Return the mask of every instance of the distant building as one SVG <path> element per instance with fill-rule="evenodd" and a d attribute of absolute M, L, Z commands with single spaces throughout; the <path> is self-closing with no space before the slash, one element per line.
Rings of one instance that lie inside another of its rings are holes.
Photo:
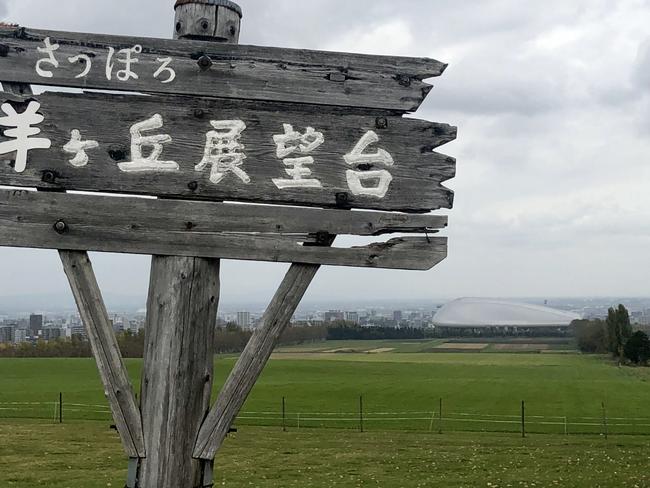
<path fill-rule="evenodd" d="M 250 312 L 237 312 L 237 317 L 236 322 L 239 327 L 244 328 L 250 328 L 251 326 L 251 321 Z"/>
<path fill-rule="evenodd" d="M 39 331 L 43 329 L 43 315 L 37 314 L 31 314 L 29 320 L 29 330 L 32 336 L 37 336 Z"/>
<path fill-rule="evenodd" d="M 86 331 L 84 326 L 75 326 L 71 328 L 71 336 L 72 338 L 76 337 L 86 341 L 87 337 Z"/>
<path fill-rule="evenodd" d="M 422 318 L 416 318 L 410 322 L 409 326 L 413 328 L 422 329 L 420 328 L 425 328 L 427 324 L 426 323 Z"/>
<path fill-rule="evenodd" d="M 131 333 L 136 334 L 141 330 L 143 323 L 139 320 L 130 320 L 129 323 L 129 329 Z"/>
<path fill-rule="evenodd" d="M 401 310 L 398 310 L 393 312 L 393 319 L 399 326 L 399 324 L 402 320 L 403 316 L 403 314 Z"/>
<path fill-rule="evenodd" d="M 581 318 L 577 314 L 537 305 L 489 299 L 463 298 L 448 303 L 439 310 L 434 318 L 434 325 L 438 333 L 446 336 L 453 335 L 478 335 L 483 336 L 504 335 L 540 336 L 545 335 L 567 335 L 571 322 Z"/>
<path fill-rule="evenodd" d="M 24 329 L 16 329 L 14 333 L 14 342 L 15 344 L 19 344 L 23 343 L 27 341 L 27 331 Z"/>
<path fill-rule="evenodd" d="M 344 312 L 331 310 L 332 311 L 325 312 L 324 317 L 324 321 L 327 322 L 331 322 L 339 320 L 343 321 L 344 319 L 345 321 L 345 316 Z"/>
<path fill-rule="evenodd" d="M 124 333 L 125 329 L 125 325 L 123 320 L 121 319 L 116 318 L 112 320 L 111 319 L 112 325 L 112 327 L 115 333 L 118 334 Z"/>
<path fill-rule="evenodd" d="M 0 343 L 13 343 L 14 341 L 14 330 L 15 330 L 13 326 L 4 326 L 0 327 Z"/>
<path fill-rule="evenodd" d="M 345 320 L 352 323 L 357 324 L 359 323 L 359 313 L 357 312 L 345 312 Z"/>
<path fill-rule="evenodd" d="M 46 328 L 43 331 L 42 339 L 46 341 L 54 341 L 63 337 L 64 337 L 64 333 L 63 329 L 54 327 Z"/>

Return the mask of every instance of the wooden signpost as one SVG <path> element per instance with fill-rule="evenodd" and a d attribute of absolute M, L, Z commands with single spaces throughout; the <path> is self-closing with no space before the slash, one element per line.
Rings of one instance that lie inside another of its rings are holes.
<path fill-rule="evenodd" d="M 212 487 L 214 458 L 285 328 L 321 265 L 428 270 L 447 257 L 447 238 L 432 236 L 447 225 L 447 218 L 428 212 L 453 206 L 453 193 L 441 184 L 455 175 L 455 160 L 433 150 L 457 137 L 454 126 L 402 117 L 418 108 L 432 87 L 423 80 L 442 74 L 446 65 L 431 59 L 360 55 L 237 45 L 242 10 L 230 0 L 177 0 L 174 41 L 35 30 L 22 27 L 0 27 L 0 173 L 0 246 L 58 249 L 85 326 L 124 449 L 130 459 L 127 480 L 128 488 Z M 211 408 L 214 332 L 219 296 L 219 270 L 221 258 L 293 263 L 246 347 Z M 147 309 L 145 354 L 139 406 L 129 381 L 87 251 L 149 254 L 153 256 Z M 355 247 L 334 247 L 336 235 L 376 236 L 377 243 Z M 32 93 L 30 84 L 81 88 L 81 93 Z"/>

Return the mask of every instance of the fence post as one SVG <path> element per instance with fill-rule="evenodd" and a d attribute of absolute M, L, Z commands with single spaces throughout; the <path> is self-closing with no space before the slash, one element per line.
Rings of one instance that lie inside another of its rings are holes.
<path fill-rule="evenodd" d="M 433 427 L 435 420 L 435 413 L 436 415 L 435 409 L 432 413 L 429 429 L 429 432 L 431 432 L 433 431 Z"/>
<path fill-rule="evenodd" d="M 442 434 L 442 430 L 443 414 L 442 415 L 443 401 L 441 397 L 439 400 L 439 428 L 438 433 L 441 434 Z"/>
<path fill-rule="evenodd" d="M 602 402 L 602 406 L 603 424 L 603 431 L 606 441 L 608 438 L 608 430 L 607 417 L 605 404 L 606 403 Z"/>
<path fill-rule="evenodd" d="M 282 428 L 283 432 L 286 432 L 287 431 L 286 426 L 286 409 L 285 398 L 283 395 L 282 400 Z"/>
<path fill-rule="evenodd" d="M 525 427 L 525 402 L 526 401 L 522 400 L 521 405 L 521 428 L 522 438 L 526 438 Z"/>
<path fill-rule="evenodd" d="M 364 431 L 363 424 L 363 398 L 362 394 L 359 398 L 359 428 L 361 433 L 365 432 Z"/>
<path fill-rule="evenodd" d="M 568 435 L 568 423 L 566 415 L 564 418 L 564 434 L 567 435 Z"/>
<path fill-rule="evenodd" d="M 297 413 L 297 430 L 301 429 L 300 428 L 300 413 Z"/>
<path fill-rule="evenodd" d="M 59 423 L 63 423 L 63 407 L 62 392 L 60 392 L 59 397 Z"/>

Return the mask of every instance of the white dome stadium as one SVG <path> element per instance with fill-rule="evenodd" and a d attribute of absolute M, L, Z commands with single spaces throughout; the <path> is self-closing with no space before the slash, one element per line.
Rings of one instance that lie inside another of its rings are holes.
<path fill-rule="evenodd" d="M 529 328 L 544 327 L 568 327 L 572 321 L 582 318 L 574 313 L 553 309 L 548 307 L 529 304 L 490 299 L 463 298 L 452 301 L 440 308 L 432 321 L 436 327 L 462 328 L 507 327 Z"/>

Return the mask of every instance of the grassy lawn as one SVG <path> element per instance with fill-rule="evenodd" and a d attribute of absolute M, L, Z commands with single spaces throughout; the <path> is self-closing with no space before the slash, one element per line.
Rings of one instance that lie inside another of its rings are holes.
<path fill-rule="evenodd" d="M 578 418 L 591 418 L 591 426 L 569 426 L 572 432 L 601 432 L 602 402 L 606 405 L 608 418 L 650 418 L 650 392 L 647 369 L 619 368 L 602 357 L 569 354 L 459 353 L 414 354 L 410 353 L 349 354 L 310 352 L 276 354 L 253 391 L 243 412 L 280 412 L 281 398 L 286 396 L 288 412 L 293 423 L 297 414 L 332 413 L 354 413 L 358 411 L 359 396 L 363 395 L 370 429 L 388 428 L 429 430 L 432 413 L 438 410 L 439 397 L 444 399 L 443 411 L 449 418 L 444 428 L 455 430 L 517 430 L 521 401 L 525 399 L 530 431 L 564 433 L 563 418 L 578 424 Z M 54 405 L 6 406 L 11 402 L 55 402 L 60 391 L 65 395 L 64 418 L 109 420 L 104 412 L 106 403 L 94 363 L 91 359 L 0 359 L 0 418 L 23 417 L 54 418 Z M 419 421 L 395 424 L 372 419 L 372 412 L 420 412 Z M 620 422 L 611 420 L 611 432 L 630 433 L 650 433 L 650 421 Z M 493 422 L 488 426 L 464 421 L 454 413 L 511 416 L 510 424 Z M 217 386 L 223 382 L 235 360 L 232 356 L 216 359 L 215 375 Z M 127 364 L 137 392 L 141 367 L 141 360 L 128 360 Z M 534 416 L 554 417 L 557 421 L 549 425 L 535 425 Z M 307 423 L 302 426 L 319 426 L 346 427 L 347 423 Z M 101 406 L 80 408 L 77 404 Z"/>
<path fill-rule="evenodd" d="M 483 486 L 650 487 L 650 437 L 619 435 L 601 436 L 602 401 L 607 407 L 609 434 L 650 433 L 650 396 L 648 368 L 620 368 L 603 357 L 572 354 L 464 353 L 418 353 L 399 351 L 372 353 L 331 353 L 341 345 L 328 344 L 325 349 L 276 353 L 244 408 L 243 418 L 236 423 L 241 432 L 229 440 L 218 462 L 217 486 L 285 487 L 290 486 L 369 486 L 390 487 Z M 52 486 L 62 488 L 124 486 L 125 464 L 116 433 L 109 430 L 110 417 L 93 359 L 0 359 L 0 487 Z M 227 356 L 215 358 L 215 395 L 237 358 Z M 64 393 L 64 425 L 54 424 L 54 403 L 60 391 Z M 290 432 L 281 433 L 279 415 L 282 396 L 287 398 Z M 521 400 L 526 400 L 528 438 L 518 435 Z M 140 360 L 127 360 L 127 366 L 137 391 L 141 367 Z M 356 433 L 360 394 L 364 399 L 365 434 Z M 437 408 L 439 397 L 444 399 L 443 435 L 438 434 Z M 545 422 L 551 416 L 567 419 L 570 436 L 564 435 L 564 421 Z M 383 341 L 358 346 L 382 349 L 390 347 Z M 382 414 L 404 417 L 393 422 Z M 579 424 L 581 416 L 593 419 Z M 297 413 L 302 415 L 298 431 Z"/>
<path fill-rule="evenodd" d="M 391 432 L 358 433 L 333 430 L 305 430 L 283 433 L 278 429 L 247 427 L 228 440 L 216 463 L 216 486 L 237 487 L 357 487 L 370 486 L 387 488 L 436 487 L 556 487 L 587 488 L 604 487 L 629 488 L 650 486 L 650 452 L 647 439 L 629 436 L 605 439 L 596 437 L 576 436 L 567 438 L 546 435 L 532 436 L 525 439 L 503 434 L 434 434 Z M 0 426 L 0 486 L 10 488 L 88 488 L 123 487 L 126 462 L 122 454 L 116 434 L 97 422 L 56 425 L 26 421 L 1 421 Z"/>

